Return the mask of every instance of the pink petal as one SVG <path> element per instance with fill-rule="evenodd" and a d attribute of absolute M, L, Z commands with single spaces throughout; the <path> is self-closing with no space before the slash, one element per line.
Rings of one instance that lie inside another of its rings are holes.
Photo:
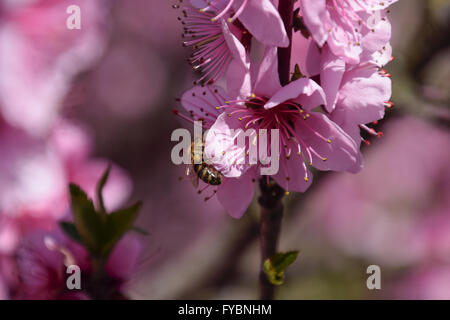
<path fill-rule="evenodd" d="M 226 75 L 226 80 L 228 96 L 238 99 L 245 99 L 251 95 L 251 78 L 249 68 L 243 66 L 240 62 L 236 60 L 232 60 L 229 65 Z"/>
<path fill-rule="evenodd" d="M 377 24 L 373 29 L 373 31 L 369 30 L 363 38 L 361 42 L 364 50 L 372 53 L 383 48 L 390 41 L 391 37 L 391 25 L 389 21 L 385 16 L 387 15 L 384 13 L 384 19 L 377 23 Z"/>
<path fill-rule="evenodd" d="M 310 77 L 320 74 L 320 65 L 321 55 L 319 49 L 317 45 L 312 38 L 305 39 L 301 33 L 302 32 L 295 32 L 293 35 L 292 43 L 291 66 L 292 72 L 296 64 L 298 64 L 303 75 Z"/>
<path fill-rule="evenodd" d="M 325 161 L 313 153 L 312 154 L 313 159 L 312 164 L 316 169 L 323 170 L 346 171 L 355 166 L 358 161 L 358 157 L 359 150 L 352 138 L 326 116 L 324 114 L 312 112 L 307 120 L 298 120 L 295 125 L 296 131 L 298 135 L 304 142 L 310 146 L 322 157 L 326 158 Z M 330 142 L 327 141 L 329 138 Z"/>
<path fill-rule="evenodd" d="M 207 133 L 205 143 L 205 156 L 211 161 L 212 165 L 226 177 L 239 177 L 249 168 L 245 163 L 245 148 L 238 147 L 235 140 L 242 130 L 235 130 L 240 128 L 239 120 L 234 117 L 228 117 L 226 113 L 222 113 Z"/>
<path fill-rule="evenodd" d="M 344 32 L 349 32 L 348 30 L 346 31 L 338 27 L 337 30 L 333 29 L 332 36 L 329 37 L 327 42 L 332 52 L 337 56 L 342 57 L 346 63 L 351 64 L 356 64 L 360 63 L 360 56 L 363 50 L 362 51 L 361 45 L 357 45 L 356 43 L 348 43 L 344 35 Z"/>
<path fill-rule="evenodd" d="M 224 179 L 223 183 L 219 186 L 217 194 L 219 200 L 222 205 L 228 212 L 232 217 L 237 219 L 241 218 L 247 209 L 253 199 L 254 189 L 255 186 L 253 180 L 255 176 L 253 170 L 249 170 L 246 174 L 239 178 L 228 178 Z"/>
<path fill-rule="evenodd" d="M 228 24 L 222 18 L 221 23 L 222 31 L 226 42 L 230 51 L 232 52 L 233 58 L 240 62 L 244 67 L 245 65 L 248 69 L 249 67 L 249 61 L 247 53 L 244 46 L 242 44 L 231 31 L 229 28 Z"/>
<path fill-rule="evenodd" d="M 376 68 L 372 67 L 362 67 L 346 72 L 342 80 L 342 83 L 337 104 L 337 108 L 342 108 L 346 109 L 350 121 L 356 124 L 365 124 L 383 118 L 384 114 L 384 103 L 390 99 L 391 93 L 391 80 L 387 77 L 379 75 Z"/>
<path fill-rule="evenodd" d="M 266 95 L 270 96 L 276 93 L 282 87 L 279 80 L 278 67 L 277 47 L 267 47 L 262 61 L 259 67 L 257 72 L 256 79 L 253 91 L 257 94 Z"/>
<path fill-rule="evenodd" d="M 296 153 L 292 153 L 288 159 L 286 155 L 284 148 L 279 160 L 281 160 L 279 172 L 275 175 L 273 177 L 280 186 L 287 191 L 292 192 L 303 192 L 307 190 L 313 181 L 313 176 L 311 172 L 305 167 L 304 163 L 304 159 Z M 294 150 L 298 149 L 292 142 L 290 147 Z"/>
<path fill-rule="evenodd" d="M 215 119 L 221 112 L 215 108 L 222 105 L 228 97 L 224 90 L 218 86 L 196 86 L 191 89 L 185 92 L 181 98 L 181 103 L 185 110 L 189 113 L 193 112 L 195 114 L 204 116 L 206 126 L 212 125 Z"/>
<path fill-rule="evenodd" d="M 270 0 L 249 0 L 243 12 L 240 14 L 239 19 L 246 28 L 256 39 L 265 44 L 271 46 L 286 47 L 290 44 L 282 21 L 277 9 L 275 7 Z"/>
<path fill-rule="evenodd" d="M 230 30 L 228 25 L 222 18 L 222 28 L 224 37 L 228 47 L 232 54 L 233 59 L 229 65 L 226 74 L 226 78 L 228 95 L 234 98 L 240 97 L 244 98 L 250 95 L 251 91 L 250 70 L 250 64 L 248 55 L 245 48 L 242 44 Z"/>
<path fill-rule="evenodd" d="M 321 72 L 320 76 L 321 82 L 322 87 L 326 95 L 327 102 L 326 107 L 327 111 L 330 112 L 334 109 L 337 99 L 339 88 L 341 84 L 341 81 L 345 71 L 345 62 L 341 59 L 333 54 L 330 50 L 328 46 L 324 46 L 322 51 Z"/>
<path fill-rule="evenodd" d="M 119 241 L 113 250 L 107 261 L 106 270 L 110 276 L 119 279 L 124 280 L 128 280 L 133 273 L 136 269 L 142 249 L 142 245 L 138 238 L 132 235 L 127 235 Z"/>
<path fill-rule="evenodd" d="M 294 100 L 302 105 L 303 109 L 309 110 L 315 107 L 322 105 L 326 103 L 326 98 L 322 88 L 315 82 L 312 79 L 302 78 L 294 81 L 283 87 L 265 104 L 264 108 L 269 109 L 274 107 L 288 100 Z"/>
<path fill-rule="evenodd" d="M 313 38 L 320 45 L 318 46 L 323 46 L 328 37 L 328 34 L 324 27 L 324 21 L 329 20 L 329 16 L 326 7 L 326 0 L 300 0 L 300 6 L 304 21 L 306 25 L 311 33 Z"/>

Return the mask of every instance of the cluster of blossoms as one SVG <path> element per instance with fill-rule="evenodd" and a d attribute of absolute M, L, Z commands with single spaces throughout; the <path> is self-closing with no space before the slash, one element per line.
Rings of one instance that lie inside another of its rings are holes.
<path fill-rule="evenodd" d="M 307 230 L 313 230 L 314 235 L 329 241 L 334 248 L 342 250 L 345 254 L 358 257 L 369 261 L 376 261 L 381 266 L 406 270 L 403 275 L 393 280 L 391 292 L 395 298 L 405 299 L 450 299 L 449 269 L 450 261 L 448 253 L 450 249 L 450 200 L 447 196 L 450 192 L 450 170 L 447 159 L 450 155 L 450 150 L 441 147 L 450 141 L 450 134 L 445 130 L 434 127 L 421 119 L 408 116 L 388 121 L 384 127 L 386 138 L 368 158 L 365 164 L 365 170 L 356 177 L 343 175 L 331 178 L 322 185 L 319 191 L 310 195 L 308 201 L 314 208 L 314 216 L 308 226 Z M 436 160 L 426 172 L 422 166 L 431 158 Z M 327 194 L 327 201 L 322 201 L 323 194 Z M 389 156 L 395 150 L 396 157 Z"/>
<path fill-rule="evenodd" d="M 92 65 L 103 51 L 106 35 L 101 27 L 103 23 L 102 2 L 85 0 L 77 1 L 86 11 L 83 21 L 83 31 L 71 31 L 66 28 L 66 7 L 72 3 L 57 0 L 38 0 L 34 1 L 1 1 L 0 6 L 0 251 L 0 299 L 26 298 L 31 299 L 90 298 L 85 292 L 68 292 L 66 285 L 66 269 L 64 263 L 69 255 L 71 263 L 81 266 L 82 273 L 89 274 L 91 269 L 86 250 L 60 231 L 59 221 L 71 219 L 67 187 L 70 182 L 80 185 L 92 198 L 95 193 L 95 187 L 109 161 L 93 158 L 90 136 L 79 126 L 61 116 L 59 112 L 74 77 Z M 111 254 L 106 267 L 117 288 L 127 279 L 136 263 L 139 246 L 134 238 L 124 237 Z M 110 209 L 117 208 L 131 192 L 131 183 L 125 171 L 114 165 L 109 182 L 104 191 L 106 206 Z"/>
<path fill-rule="evenodd" d="M 388 18 L 388 7 L 397 0 L 296 0 L 292 13 L 294 34 L 285 29 L 283 20 L 291 17 L 281 17 L 277 9 L 279 1 L 275 0 L 191 0 L 173 6 L 180 10 L 180 20 L 183 27 L 183 45 L 192 47 L 194 51 L 189 60 L 195 70 L 200 70 L 203 74 L 179 100 L 188 114 L 175 113 L 190 121 L 202 121 L 203 127 L 209 130 L 205 140 L 204 155 L 223 176 L 222 182 L 215 191 L 220 202 L 234 218 L 241 217 L 253 198 L 254 182 L 261 177 L 258 169 L 265 164 L 249 165 L 248 151 L 254 137 L 250 136 L 250 142 L 241 147 L 236 144 L 237 132 L 279 129 L 278 151 L 268 147 L 267 154 L 279 153 L 280 165 L 279 172 L 271 177 L 288 192 L 304 192 L 313 183 L 311 169 L 356 172 L 362 169 L 361 142 L 369 143 L 367 135 L 381 136 L 371 125 L 384 117 L 385 108 L 394 105 L 389 101 L 391 94 L 391 79 L 384 66 L 393 59 L 390 45 L 391 27 Z M 280 83 L 279 67 L 279 50 L 290 50 L 290 72 L 292 76 L 290 83 Z"/>

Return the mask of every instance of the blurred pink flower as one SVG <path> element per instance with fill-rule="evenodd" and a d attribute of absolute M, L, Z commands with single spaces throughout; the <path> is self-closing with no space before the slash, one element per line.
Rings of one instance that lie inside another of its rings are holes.
<path fill-rule="evenodd" d="M 18 271 L 21 282 L 17 295 L 18 299 L 63 299 L 67 300 L 90 299 L 89 293 L 84 286 L 92 273 L 88 254 L 83 247 L 58 232 L 50 233 L 37 232 L 25 238 L 18 249 L 17 258 Z M 108 276 L 109 290 L 111 285 L 120 292 L 124 283 L 131 277 L 136 268 L 141 250 L 141 243 L 134 236 L 125 236 L 115 247 L 106 264 L 106 271 Z M 71 265 L 77 265 L 81 270 L 82 290 L 68 290 L 66 284 L 66 268 Z M 92 289 L 101 290 L 101 287 Z"/>
<path fill-rule="evenodd" d="M 350 254 L 364 257 L 379 264 L 399 266 L 414 264 L 430 258 L 442 260 L 448 254 L 449 242 L 448 235 L 450 215 L 450 205 L 446 198 L 450 191 L 450 172 L 447 161 L 450 156 L 450 150 L 442 147 L 450 143 L 450 134 L 417 119 L 409 117 L 393 121 L 386 125 L 386 138 L 378 144 L 376 150 L 369 150 L 366 156 L 365 170 L 355 177 L 337 176 L 328 181 L 310 200 L 310 210 L 314 210 L 313 229 L 321 231 L 321 235 L 335 246 Z"/>
<path fill-rule="evenodd" d="M 412 271 L 398 283 L 394 290 L 393 298 L 400 299 L 423 300 L 450 300 L 450 265 L 440 264 L 430 264 L 428 265 L 422 266 Z"/>
<path fill-rule="evenodd" d="M 386 17 L 386 8 L 397 0 L 375 1 L 377 0 L 300 0 L 301 14 L 305 23 L 317 44 L 321 47 L 327 43 L 333 53 L 344 60 L 347 63 L 354 64 L 358 64 L 361 59 L 367 59 L 373 55 L 377 56 L 376 51 L 381 49 L 389 43 L 391 30 L 390 24 Z"/>
<path fill-rule="evenodd" d="M 25 1 L 17 3 L 7 2 L 4 6 L 4 10 L 0 24 L 0 92 L 0 111 L 3 116 L 11 125 L 24 129 L 34 135 L 42 135 L 47 133 L 51 127 L 61 106 L 62 101 L 68 90 L 73 77 L 90 66 L 103 50 L 105 37 L 104 16 L 106 1 L 97 1 L 81 0 L 76 3 L 81 9 L 82 19 L 81 30 L 69 30 L 66 26 L 66 20 L 69 16 L 65 10 L 74 2 L 67 0 L 39 0 L 31 2 Z"/>
<path fill-rule="evenodd" d="M 0 149 L 4 152 L 0 167 L 0 239 L 5 240 L 0 243 L 0 252 L 7 253 L 13 252 L 21 235 L 25 234 L 36 228 L 48 229 L 54 227 L 54 222 L 66 215 L 68 211 L 67 189 L 70 181 L 82 186 L 92 197 L 95 192 L 95 185 L 108 164 L 105 160 L 89 158 L 91 151 L 89 138 L 81 129 L 67 122 L 60 121 L 54 128 L 47 140 L 30 136 L 23 131 L 12 127 L 4 123 L 0 124 Z M 130 194 L 131 184 L 127 176 L 121 169 L 114 167 L 111 174 L 110 182 L 105 188 L 105 197 L 106 205 L 110 208 L 116 208 Z"/>

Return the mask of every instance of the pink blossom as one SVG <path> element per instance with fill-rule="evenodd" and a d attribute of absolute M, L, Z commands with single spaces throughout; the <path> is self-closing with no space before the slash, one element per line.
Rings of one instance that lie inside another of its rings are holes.
<path fill-rule="evenodd" d="M 202 12 L 212 12 L 217 14 L 211 19 L 218 20 L 221 18 L 228 18 L 227 21 L 231 23 L 239 20 L 248 32 L 258 40 L 266 45 L 284 47 L 288 46 L 289 42 L 283 23 L 275 6 L 272 0 L 214 0 L 210 1 L 200 0 L 192 0 L 193 5 L 197 8 L 200 8 Z M 260 23 L 264 20 L 264 24 Z"/>
<path fill-rule="evenodd" d="M 184 93 L 181 99 L 181 103 L 185 110 L 189 113 L 189 117 L 176 113 L 190 122 L 202 120 L 204 129 L 209 129 L 216 121 L 220 114 L 217 107 L 226 101 L 226 94 L 224 90 L 217 86 L 208 85 L 203 87 L 196 86 Z M 254 184 L 256 177 L 256 172 L 249 170 L 250 171 L 239 178 L 229 178 L 225 176 L 221 185 L 218 186 L 214 193 L 217 193 L 217 197 L 222 206 L 227 209 L 232 217 L 239 218 L 244 214 L 253 197 L 254 189 Z"/>
<path fill-rule="evenodd" d="M 88 68 L 101 53 L 104 46 L 105 30 L 101 25 L 104 19 L 105 8 L 100 6 L 106 2 L 83 0 L 77 2 L 82 12 L 82 24 L 80 30 L 69 30 L 66 26 L 66 20 L 69 16 L 66 12 L 67 7 L 74 4 L 70 1 L 38 0 L 15 3 L 9 2 L 4 5 L 2 19 L 0 23 L 0 87 L 0 112 L 11 125 L 24 129 L 35 135 L 42 135 L 48 132 L 57 115 L 64 97 L 69 89 L 72 78 L 80 72 Z"/>
<path fill-rule="evenodd" d="M 450 266 L 443 264 L 427 264 L 411 271 L 408 275 L 398 282 L 394 290 L 393 298 L 400 299 L 423 300 L 450 300 Z"/>
<path fill-rule="evenodd" d="M 342 58 L 346 63 L 357 64 L 362 60 L 366 60 L 372 57 L 376 58 L 378 50 L 389 50 L 384 46 L 389 46 L 390 32 L 390 24 L 386 16 L 386 8 L 397 0 L 378 1 L 374 0 L 300 0 L 301 13 L 304 21 L 313 38 L 321 48 L 326 42 L 333 53 L 337 56 Z"/>
<path fill-rule="evenodd" d="M 89 138 L 80 128 L 64 121 L 59 121 L 52 131 L 50 137 L 46 140 L 28 135 L 23 131 L 12 127 L 4 123 L 0 124 L 0 147 L 3 152 L 0 167 L 0 239 L 5 240 L 0 243 L 0 252 L 9 253 L 13 252 L 20 237 L 37 228 L 51 229 L 56 221 L 66 215 L 68 211 L 67 186 L 71 182 L 77 183 L 87 190 L 92 197 L 95 192 L 95 186 L 107 164 L 106 160 L 89 158 L 91 151 Z M 121 169 L 113 167 L 110 183 L 105 188 L 105 195 L 106 205 L 110 208 L 115 208 L 125 200 L 131 189 L 129 180 Z"/>
<path fill-rule="evenodd" d="M 24 238 L 17 251 L 17 268 L 21 284 L 18 290 L 18 298 L 25 299 L 58 299 L 69 293 L 66 286 L 66 268 L 70 265 L 77 265 L 84 270 L 88 268 L 86 251 L 79 245 L 71 241 L 59 233 L 55 233 L 35 232 Z"/>
<path fill-rule="evenodd" d="M 384 117 L 386 107 L 391 107 L 392 103 L 388 100 L 391 98 L 391 80 L 383 69 L 379 69 L 378 66 L 368 62 L 355 66 L 349 66 L 340 58 L 334 55 L 326 44 L 322 50 L 320 80 L 327 97 L 326 110 L 331 113 L 331 119 L 335 122 L 342 128 L 359 144 L 361 141 L 360 128 L 371 134 L 376 136 L 379 134 L 373 129 L 364 125 L 381 119 Z"/>
<path fill-rule="evenodd" d="M 9 296 L 8 291 L 8 289 L 6 285 L 4 280 L 3 280 L 1 276 L 0 277 L 0 300 L 7 300 Z"/>
<path fill-rule="evenodd" d="M 17 298 L 26 299 L 63 299 L 68 300 L 90 299 L 89 288 L 83 288 L 91 276 L 92 272 L 88 254 L 84 248 L 58 232 L 52 233 L 37 232 L 30 235 L 23 240 L 18 250 L 17 257 L 18 270 L 21 283 Z M 109 278 L 109 283 L 115 286 L 116 290 L 121 291 L 124 283 L 131 277 L 137 266 L 141 250 L 141 243 L 134 236 L 125 236 L 116 246 L 108 259 L 105 269 Z M 66 284 L 66 268 L 71 265 L 76 265 L 81 268 L 82 290 L 68 290 Z"/>
<path fill-rule="evenodd" d="M 323 185 L 319 193 L 311 195 L 310 210 L 315 212 L 313 222 L 310 227 L 346 253 L 376 261 L 380 264 L 398 266 L 412 265 L 429 260 L 448 261 L 448 250 L 450 246 L 448 237 L 450 216 L 450 207 L 446 196 L 450 191 L 450 172 L 446 160 L 450 155 L 448 149 L 441 147 L 448 144 L 450 140 L 449 134 L 419 119 L 408 117 L 389 122 L 384 129 L 386 133 L 385 138 L 377 144 L 377 150 L 369 149 L 365 159 L 365 169 L 358 176 L 336 176 Z M 433 166 L 428 165 L 433 158 Z"/>
<path fill-rule="evenodd" d="M 204 74 L 198 81 L 203 84 L 209 80 L 215 81 L 225 74 L 232 63 L 236 64 L 241 68 L 249 68 L 249 58 L 247 54 L 252 36 L 267 45 L 272 45 L 286 47 L 289 43 L 282 21 L 274 5 L 268 0 L 244 0 L 239 6 L 237 1 L 216 0 L 210 1 L 197 0 L 187 4 L 181 4 L 182 15 L 180 19 L 184 29 L 184 46 L 192 46 L 195 51 L 189 60 L 195 70 L 202 70 Z M 262 20 L 266 21 L 264 25 L 260 24 Z"/>
<path fill-rule="evenodd" d="M 227 93 L 217 87 L 204 89 L 196 88 L 186 93 L 181 100 L 185 109 L 189 111 L 193 120 L 204 119 L 204 126 L 210 129 L 206 138 L 205 155 L 224 176 L 229 179 L 218 188 L 218 197 L 222 204 L 236 217 L 240 217 L 250 203 L 253 193 L 253 185 L 257 172 L 241 161 L 246 155 L 246 150 L 235 145 L 235 136 L 226 135 L 231 130 L 258 129 L 280 129 L 280 153 L 281 161 L 280 170 L 272 177 L 287 191 L 304 192 L 312 183 L 312 175 L 307 166 L 311 165 L 321 170 L 334 170 L 343 171 L 350 170 L 360 159 L 358 148 L 353 140 L 324 114 L 311 110 L 325 103 L 325 94 L 318 84 L 309 79 L 301 78 L 281 88 L 278 78 L 276 48 L 268 48 L 264 57 L 256 72 L 248 71 L 256 76 L 239 89 L 233 93 L 233 88 Z M 235 79 L 249 78 L 249 74 L 240 74 L 234 74 Z M 234 100 L 227 99 L 227 95 L 238 98 Z"/>
<path fill-rule="evenodd" d="M 281 88 L 278 77 L 276 48 L 268 48 L 255 76 L 244 100 L 231 101 L 219 107 L 223 112 L 211 129 L 207 139 L 206 152 L 208 157 L 218 156 L 218 152 L 215 139 L 215 133 L 224 130 L 218 126 L 224 126 L 235 129 L 280 129 L 280 146 L 281 167 L 279 173 L 273 177 L 282 187 L 289 191 L 305 191 L 310 183 L 311 174 L 307 168 L 306 163 L 322 170 L 332 170 L 345 171 L 358 161 L 358 153 L 355 144 L 347 134 L 323 114 L 312 110 L 317 107 L 325 104 L 325 96 L 321 87 L 315 81 L 305 78 L 300 78 Z"/>

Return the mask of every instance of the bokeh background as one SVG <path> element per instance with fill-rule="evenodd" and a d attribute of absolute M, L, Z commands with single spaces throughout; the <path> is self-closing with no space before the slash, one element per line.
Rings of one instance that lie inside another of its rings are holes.
<path fill-rule="evenodd" d="M 258 230 L 258 206 L 254 203 L 242 219 L 236 220 L 227 215 L 214 198 L 206 202 L 183 177 L 184 168 L 173 165 L 170 159 L 172 130 L 184 125 L 170 110 L 179 107 L 174 99 L 191 87 L 196 76 L 185 60 L 191 52 L 181 46 L 181 26 L 171 0 L 46 1 L 38 14 L 27 16 L 19 4 L 13 17 L 1 10 L 15 1 L 3 0 L 0 9 L 0 103 L 4 122 L 27 135 L 28 144 L 37 145 L 52 138 L 71 164 L 67 180 L 74 180 L 89 187 L 97 180 L 107 162 L 116 163 L 117 187 L 111 191 L 111 202 L 144 200 L 144 207 L 137 224 L 149 234 L 141 237 L 145 247 L 137 272 L 127 286 L 128 295 L 137 299 L 252 299 L 257 298 L 259 261 Z M 444 0 L 402 0 L 391 7 L 392 39 L 395 60 L 386 67 L 392 76 L 394 108 L 388 109 L 386 118 L 376 126 L 385 135 L 363 147 L 366 168 L 357 175 L 342 173 L 327 173 L 318 175 L 311 189 L 304 193 L 286 196 L 280 250 L 300 249 L 300 257 L 287 271 L 285 284 L 278 289 L 278 299 L 380 299 L 385 298 L 450 299 L 450 40 L 450 4 Z M 80 3 L 83 15 L 82 32 L 90 31 L 86 39 L 71 38 L 71 31 L 65 30 L 65 21 L 46 19 L 57 3 L 64 9 L 67 5 Z M 47 177 L 53 177 L 57 165 L 41 162 L 32 164 L 38 173 L 33 182 L 33 204 L 40 203 L 38 189 L 46 188 L 65 193 L 65 183 L 58 184 Z M 366 286 L 366 268 L 371 264 L 380 265 L 382 274 L 382 289 L 369 291 Z M 14 135 L 7 144 L 4 136 L 0 140 L 0 167 L 7 167 L 7 161 L 17 149 L 18 135 Z M 10 173 L 0 174 L 0 200 L 5 202 L 23 191 L 24 185 L 20 183 L 14 194 L 6 192 L 11 187 Z M 31 100 L 43 110 L 34 112 L 23 108 Z M 62 139 L 48 123 L 56 123 L 64 133 Z M 26 29 L 33 19 L 41 24 L 42 28 Z M 77 128 L 68 131 L 67 123 Z M 0 229 L 8 229 L 4 221 Z M 28 153 L 16 157 L 29 157 Z"/>

